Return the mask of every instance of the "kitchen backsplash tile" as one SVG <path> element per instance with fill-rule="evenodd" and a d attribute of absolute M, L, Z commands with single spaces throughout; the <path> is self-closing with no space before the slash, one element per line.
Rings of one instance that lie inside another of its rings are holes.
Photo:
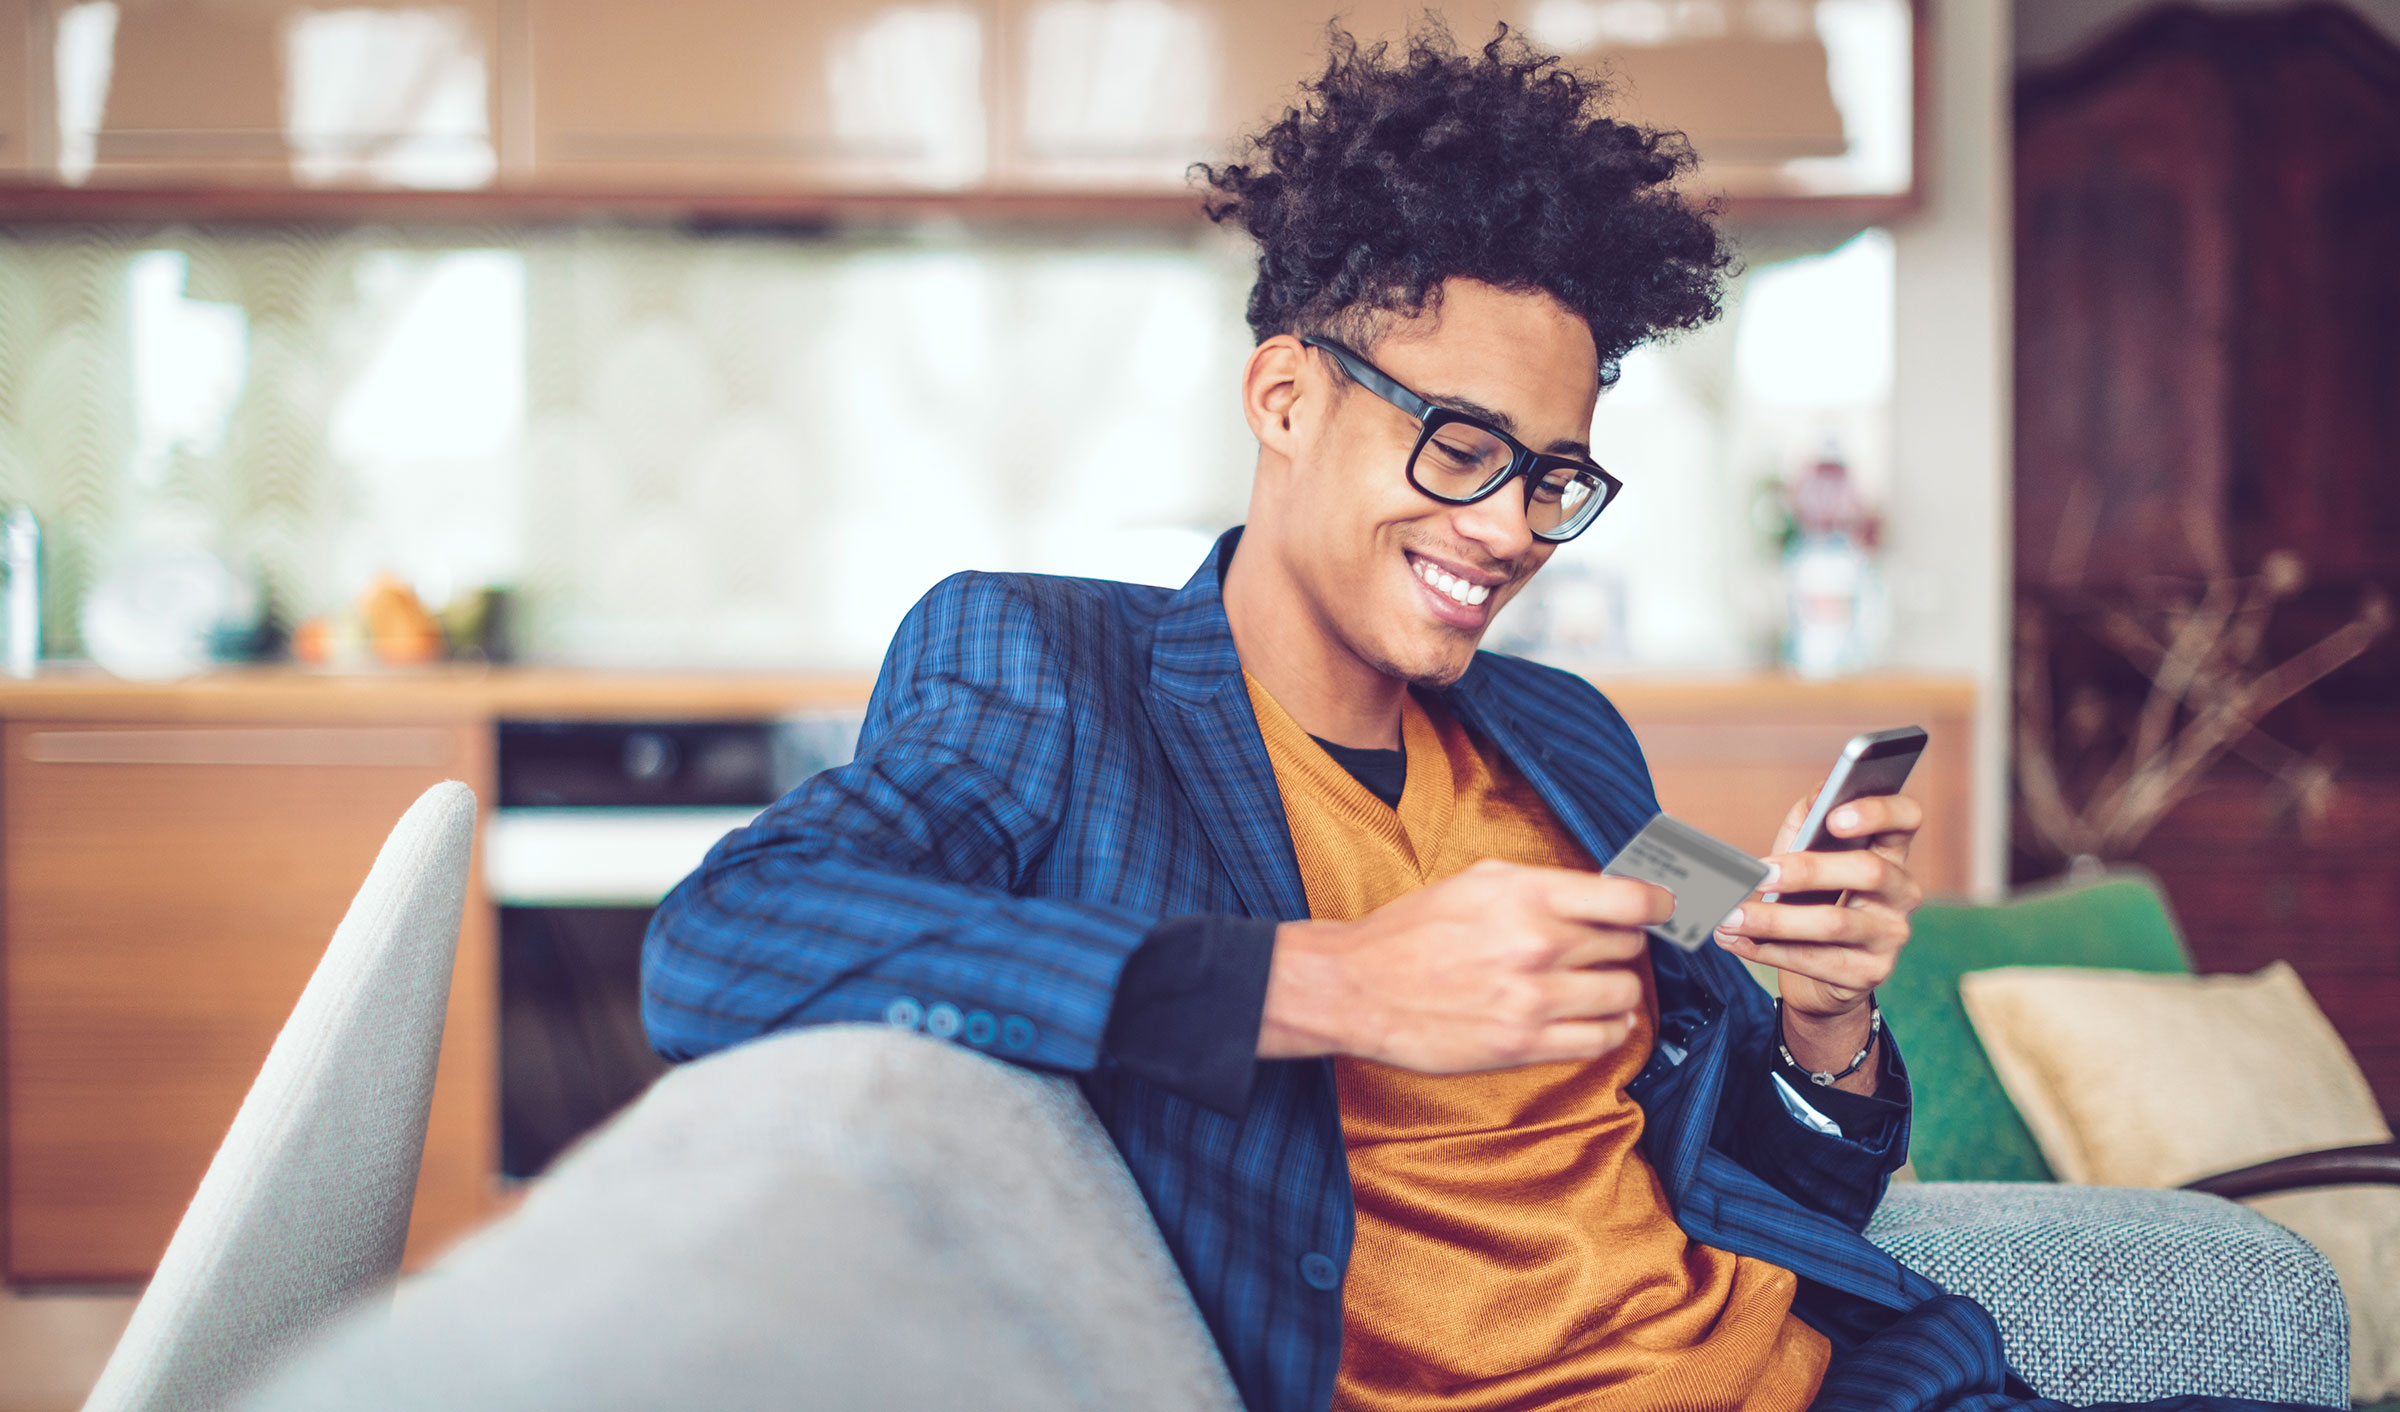
<path fill-rule="evenodd" d="M 1214 234 L 999 236 L 956 231 L 812 241 L 613 229 L 512 231 L 22 231 L 0 235 L 0 502 L 29 502 L 49 532 L 52 650 L 73 650 L 75 605 L 112 556 L 160 534 L 198 537 L 258 580 L 284 622 L 339 606 L 377 571 L 399 571 L 431 599 L 486 581 L 519 588 L 519 643 L 535 658 L 614 663 L 867 667 L 910 602 L 942 575 L 965 566 L 1181 579 L 1215 528 L 1239 519 L 1253 452 L 1226 372 L 1247 348 L 1245 253 Z"/>
<path fill-rule="evenodd" d="M 513 638 L 530 659 L 613 665 L 871 668 L 908 605 L 941 576 L 966 567 L 1181 582 L 1218 529 L 1241 519 L 1256 449 L 1238 412 L 1250 251 L 1218 231 L 939 229 L 801 239 L 607 227 L 520 229 L 0 229 L 0 505 L 28 502 L 42 521 L 50 558 L 45 635 L 54 653 L 76 650 L 76 606 L 112 560 L 163 539 L 199 540 L 257 582 L 283 625 L 348 604 L 376 574 L 399 574 L 432 603 L 484 583 L 514 586 Z M 1595 450 L 1628 484 L 1625 499 L 1496 622 L 1492 644 L 1618 665 L 1711 670 L 1751 666 L 1770 652 L 1783 615 L 1774 546 L 1751 523 L 1762 489 L 1834 450 L 1875 501 L 1889 491 L 1890 242 L 1872 231 L 1838 251 L 1755 267 L 1710 330 L 1632 355 L 1594 423 Z"/>

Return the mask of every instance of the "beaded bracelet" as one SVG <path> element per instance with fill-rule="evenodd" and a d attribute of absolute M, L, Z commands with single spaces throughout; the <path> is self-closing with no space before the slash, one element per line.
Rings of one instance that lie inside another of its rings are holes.
<path fill-rule="evenodd" d="M 1882 1024 L 1882 1015 L 1874 996 L 1870 993 L 1870 1029 L 1864 1044 L 1846 1068 L 1838 1072 L 1809 1071 L 1799 1064 L 1789 1049 L 1784 1037 L 1782 997 L 1778 996 L 1775 1003 L 1777 1050 L 1784 1064 L 1807 1075 L 1813 1085 L 1829 1087 L 1857 1072 L 1865 1063 L 1874 1049 Z"/>

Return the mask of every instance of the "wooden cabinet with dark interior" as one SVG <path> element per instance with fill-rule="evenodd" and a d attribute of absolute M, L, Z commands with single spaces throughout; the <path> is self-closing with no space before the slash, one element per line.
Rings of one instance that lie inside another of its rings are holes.
<path fill-rule="evenodd" d="M 2305 574 L 2268 620 L 2260 665 L 2283 661 L 2347 623 L 2377 594 L 2400 599 L 2400 47 L 2343 6 L 2313 4 L 2251 8 L 2177 7 L 2156 11 L 2059 68 L 2021 77 L 2016 102 L 2016 582 L 2020 619 L 2047 636 L 2034 667 L 2048 672 L 2061 768 L 2089 788 L 2117 755 L 2151 683 L 2095 626 L 2107 612 L 2154 614 L 2208 582 L 2257 576 L 2272 562 Z M 2400 1114 L 2400 711 L 2400 635 L 2391 634 L 2263 721 L 2265 741 L 2249 740 L 2162 820 L 2132 855 L 2164 880 L 2202 970 L 2248 970 L 2289 958 L 2360 1060 L 2388 1113 Z M 2017 876 L 2056 872 L 2019 813 Z M 2290 785 L 2323 766 L 2332 769 L 2331 792 Z"/>

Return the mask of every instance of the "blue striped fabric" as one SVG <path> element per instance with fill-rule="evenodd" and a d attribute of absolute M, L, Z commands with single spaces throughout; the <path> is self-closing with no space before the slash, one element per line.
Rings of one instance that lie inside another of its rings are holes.
<path fill-rule="evenodd" d="M 719 846 L 658 910 L 645 951 L 644 1014 L 655 1044 L 670 1059 L 690 1058 L 788 1026 L 890 1019 L 985 1048 L 1000 1057 L 1077 1076 L 1143 1192 L 1248 1405 L 1259 1412 L 1321 1412 L 1330 1405 L 1341 1345 L 1339 1273 L 1351 1252 L 1352 1206 L 1330 1063 L 1264 1063 L 1249 1109 L 1237 1119 L 1205 1109 L 1118 1070 L 1101 1046 L 1116 979 L 1128 955 L 1160 918 L 1206 912 L 1298 919 L 1308 911 L 1273 775 L 1243 685 L 1217 586 L 1237 529 L 1181 591 L 1039 576 L 960 575 L 941 584 L 910 613 L 887 655 L 853 763 L 817 776 Z M 1860 1236 L 1905 1148 L 1905 1124 L 1874 1148 L 1805 1129 L 1772 1096 L 1771 1005 L 1730 955 L 1654 945 L 1663 1041 L 1631 1091 L 1647 1112 L 1645 1152 L 1661 1174 L 1680 1224 L 1704 1243 L 1769 1260 L 1801 1276 L 1799 1311 L 1844 1353 L 1942 1293 Z M 1485 652 L 1448 694 L 1453 713 L 1511 758 L 1592 857 L 1607 858 L 1657 811 L 1646 767 L 1630 729 L 1596 689 L 1568 674 Z M 1925 1388 L 1997 1393 L 2010 1384 L 1988 1316 L 1964 1300 L 1946 1300 Z"/>

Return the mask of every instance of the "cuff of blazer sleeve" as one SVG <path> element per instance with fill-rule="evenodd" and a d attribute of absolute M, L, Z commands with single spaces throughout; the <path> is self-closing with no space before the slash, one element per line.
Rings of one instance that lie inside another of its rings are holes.
<path fill-rule="evenodd" d="M 1879 1084 L 1874 1095 L 1863 1095 L 1813 1083 L 1806 1072 L 1792 1065 L 1777 1064 L 1775 1072 L 1801 1101 L 1839 1127 L 1843 1139 L 1875 1152 L 1888 1149 L 1910 1110 L 1910 1083 L 1887 1031 L 1877 1042 L 1876 1068 Z"/>
<path fill-rule="evenodd" d="M 1865 1148 L 1885 1148 L 1892 1127 L 1908 1114 L 1908 1079 L 1891 1070 L 1891 1046 L 1877 1039 L 1877 1086 L 1872 1093 L 1849 1093 L 1812 1082 L 1806 1072 L 1784 1063 L 1776 1065 L 1776 1073 L 1804 1103 L 1834 1122 L 1843 1137 Z"/>
<path fill-rule="evenodd" d="M 1165 919 L 1151 929 L 1122 967 L 1103 1046 L 1124 1070 L 1203 1106 L 1236 1117 L 1246 1109 L 1257 1067 L 1256 1052 L 1277 924 L 1268 920 L 1220 915 L 1196 915 Z"/>

